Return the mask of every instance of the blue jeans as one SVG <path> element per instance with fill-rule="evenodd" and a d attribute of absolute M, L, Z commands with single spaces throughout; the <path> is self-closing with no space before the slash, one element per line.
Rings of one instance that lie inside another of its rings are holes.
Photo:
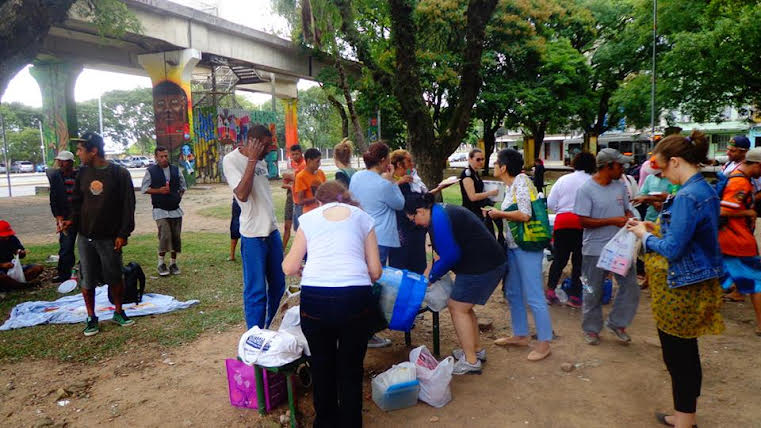
<path fill-rule="evenodd" d="M 508 270 L 504 282 L 505 297 L 510 306 L 513 335 L 518 336 L 528 336 L 529 334 L 526 306 L 530 308 L 534 318 L 538 341 L 551 341 L 553 336 L 550 316 L 546 300 L 543 292 L 542 273 L 542 251 L 526 251 L 519 248 L 507 249 Z"/>
<path fill-rule="evenodd" d="M 282 269 L 283 255 L 282 242 L 279 231 L 275 230 L 266 238 L 241 237 L 241 256 L 243 268 L 243 303 L 247 327 L 251 329 L 255 324 L 261 328 L 267 328 L 276 314 L 280 301 L 285 289 L 285 276 Z"/>
<path fill-rule="evenodd" d="M 388 261 L 392 247 L 378 245 L 379 253 L 381 264 L 384 268 L 388 265 Z"/>

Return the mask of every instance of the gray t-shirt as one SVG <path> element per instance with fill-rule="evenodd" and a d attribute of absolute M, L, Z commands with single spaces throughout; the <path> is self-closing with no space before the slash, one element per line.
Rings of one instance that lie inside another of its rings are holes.
<path fill-rule="evenodd" d="M 574 213 L 580 216 L 595 218 L 608 218 L 625 216 L 626 211 L 631 211 L 627 190 L 625 185 L 619 181 L 614 181 L 606 186 L 602 186 L 593 179 L 588 180 L 578 189 L 574 207 Z M 582 255 L 599 256 L 606 243 L 619 231 L 619 227 L 613 225 L 596 228 L 584 228 Z"/>

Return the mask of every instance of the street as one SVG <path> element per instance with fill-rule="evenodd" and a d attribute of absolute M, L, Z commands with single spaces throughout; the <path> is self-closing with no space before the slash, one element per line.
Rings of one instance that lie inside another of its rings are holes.
<path fill-rule="evenodd" d="M 10 174 L 11 182 L 11 194 L 13 197 L 24 196 L 30 196 L 35 194 L 35 188 L 39 186 L 49 187 L 49 183 L 45 173 L 17 173 Z M 145 172 L 145 168 L 129 168 L 132 177 L 133 183 L 136 187 L 140 186 Z M 5 174 L 0 175 L 0 198 L 5 198 L 9 196 L 7 179 Z"/>

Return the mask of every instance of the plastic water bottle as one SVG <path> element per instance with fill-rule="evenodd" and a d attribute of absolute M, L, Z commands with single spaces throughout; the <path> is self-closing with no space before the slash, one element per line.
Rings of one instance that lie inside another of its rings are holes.
<path fill-rule="evenodd" d="M 561 287 L 560 288 L 556 288 L 555 293 L 556 296 L 561 304 L 564 304 L 568 302 L 568 296 L 565 290 Z"/>
<path fill-rule="evenodd" d="M 588 294 L 590 295 L 594 294 L 594 292 L 592 288 L 589 284 L 588 279 L 586 276 L 581 276 L 580 281 L 581 279 L 584 294 Z"/>

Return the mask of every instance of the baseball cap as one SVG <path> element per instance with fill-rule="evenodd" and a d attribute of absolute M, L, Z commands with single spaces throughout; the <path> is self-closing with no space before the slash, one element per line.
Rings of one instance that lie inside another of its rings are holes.
<path fill-rule="evenodd" d="M 728 143 L 729 146 L 733 146 L 742 149 L 748 150 L 750 147 L 750 142 L 748 138 L 746 136 L 742 135 L 737 135 L 732 138 Z"/>
<path fill-rule="evenodd" d="M 758 163 L 761 162 L 761 147 L 755 147 L 757 148 L 750 149 L 746 155 L 745 157 L 745 161 L 748 162 L 754 162 Z"/>
<path fill-rule="evenodd" d="M 601 166 L 613 162 L 624 164 L 632 162 L 632 156 L 625 156 L 617 150 L 610 148 L 604 148 L 598 152 L 596 159 L 597 166 Z"/>
<path fill-rule="evenodd" d="M 71 141 L 78 142 L 92 142 L 100 147 L 104 147 L 104 142 L 102 137 L 98 134 L 94 132 L 87 132 L 80 137 L 75 137 L 70 139 Z"/>
<path fill-rule="evenodd" d="M 4 220 L 0 220 L 0 237 L 7 237 L 14 236 L 15 234 L 14 230 L 13 230 L 8 222 Z"/>
<path fill-rule="evenodd" d="M 58 154 L 55 158 L 56 160 L 67 161 L 72 161 L 74 160 L 74 156 L 71 151 L 63 150 L 58 153 Z"/>

